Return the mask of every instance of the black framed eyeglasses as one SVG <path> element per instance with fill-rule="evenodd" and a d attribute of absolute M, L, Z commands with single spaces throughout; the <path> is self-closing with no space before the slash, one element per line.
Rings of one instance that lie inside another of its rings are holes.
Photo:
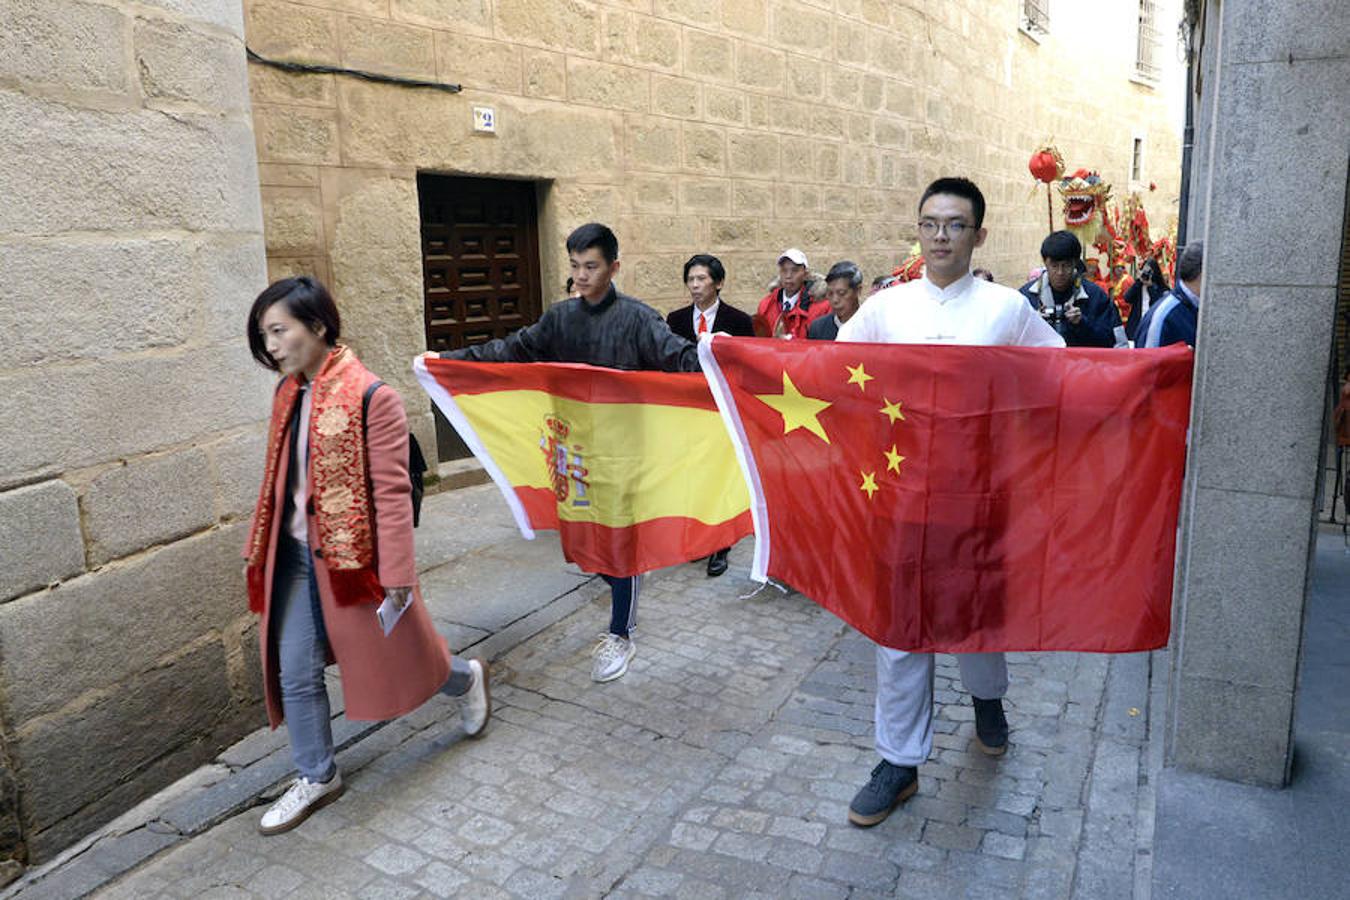
<path fill-rule="evenodd" d="M 943 222 L 930 219 L 922 219 L 917 224 L 920 234 L 931 239 L 944 231 L 950 239 L 956 240 L 962 237 L 967 230 L 973 230 L 973 226 L 965 222 L 958 220 Z"/>

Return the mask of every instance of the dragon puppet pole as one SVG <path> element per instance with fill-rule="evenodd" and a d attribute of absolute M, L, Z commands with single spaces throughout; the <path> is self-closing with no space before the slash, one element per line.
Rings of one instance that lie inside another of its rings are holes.
<path fill-rule="evenodd" d="M 1053 210 L 1053 201 L 1050 183 L 1046 183 L 1047 199 L 1048 229 L 1047 233 L 1054 233 Z"/>

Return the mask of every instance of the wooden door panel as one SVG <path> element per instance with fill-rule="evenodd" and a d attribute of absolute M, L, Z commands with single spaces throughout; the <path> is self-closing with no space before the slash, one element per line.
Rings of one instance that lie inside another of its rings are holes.
<path fill-rule="evenodd" d="M 418 177 L 422 232 L 425 328 L 428 348 L 437 351 L 475 345 L 504 336 L 539 319 L 542 306 L 534 185 L 527 182 L 453 177 L 424 174 Z M 437 412 L 439 459 L 467 456 L 466 448 Z"/>

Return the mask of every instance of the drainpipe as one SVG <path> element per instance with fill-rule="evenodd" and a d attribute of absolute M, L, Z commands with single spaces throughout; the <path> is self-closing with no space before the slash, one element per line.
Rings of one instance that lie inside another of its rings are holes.
<path fill-rule="evenodd" d="M 1194 131 L 1193 109 L 1194 103 L 1194 71 L 1199 59 L 1194 51 L 1195 21 L 1188 21 L 1184 24 L 1186 41 L 1186 96 L 1181 167 L 1180 193 L 1176 247 L 1178 253 L 1186 243 L 1190 194 Z"/>

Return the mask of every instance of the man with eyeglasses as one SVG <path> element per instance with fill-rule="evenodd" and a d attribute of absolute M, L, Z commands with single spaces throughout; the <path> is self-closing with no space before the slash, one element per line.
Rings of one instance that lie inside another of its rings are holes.
<path fill-rule="evenodd" d="M 1020 289 L 1034 309 L 1062 336 L 1069 347 L 1127 347 L 1127 339 L 1118 309 L 1106 291 L 1080 270 L 1082 246 L 1078 238 L 1067 230 L 1053 232 L 1043 240 L 1040 250 L 1046 271 Z"/>
<path fill-rule="evenodd" d="M 924 277 L 876 292 L 840 329 L 838 341 L 1064 347 L 1064 341 L 1027 303 L 1017 290 L 973 277 L 970 268 L 972 253 L 986 240 L 984 198 L 977 186 L 966 178 L 940 178 L 929 185 L 920 199 L 918 231 L 925 264 Z M 877 825 L 917 790 L 917 769 L 930 755 L 933 737 L 933 656 L 876 646 L 875 747 L 882 758 L 849 806 L 849 821 L 863 828 Z M 973 697 L 977 747 L 988 755 L 1000 755 L 1006 751 L 1008 728 L 1001 701 L 1008 686 L 1007 665 L 1003 653 L 957 654 L 963 684 Z"/>

